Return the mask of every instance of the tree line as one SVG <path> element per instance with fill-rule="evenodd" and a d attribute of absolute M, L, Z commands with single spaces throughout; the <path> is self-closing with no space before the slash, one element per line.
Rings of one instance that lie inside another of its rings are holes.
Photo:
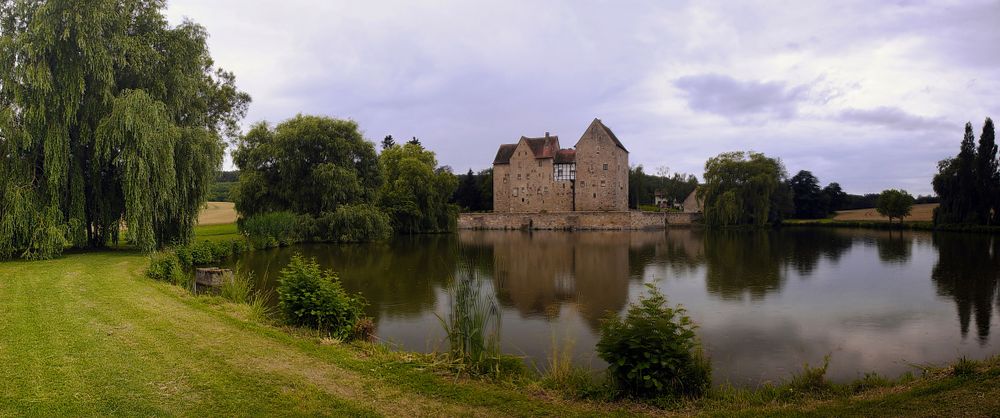
<path fill-rule="evenodd" d="M 416 139 L 402 145 L 386 143 L 380 154 L 376 152 L 374 143 L 364 139 L 356 122 L 320 116 L 299 115 L 272 127 L 265 122 L 257 123 L 238 142 L 232 158 L 239 169 L 239 181 L 231 194 L 240 217 L 239 226 L 257 245 L 282 244 L 305 241 L 346 242 L 366 241 L 384 238 L 393 232 L 402 233 L 444 232 L 454 229 L 457 207 L 448 202 L 459 183 L 448 167 L 439 167 L 434 152 L 425 149 Z"/>

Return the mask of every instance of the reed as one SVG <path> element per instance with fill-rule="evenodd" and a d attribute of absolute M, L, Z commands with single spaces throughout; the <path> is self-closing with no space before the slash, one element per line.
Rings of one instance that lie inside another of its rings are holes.
<path fill-rule="evenodd" d="M 455 281 L 449 291 L 450 308 L 445 318 L 436 314 L 447 335 L 450 359 L 460 370 L 473 374 L 500 374 L 502 360 L 500 351 L 501 311 L 495 298 L 482 292 L 483 282 L 478 274 L 470 270 L 467 274 Z"/>
<path fill-rule="evenodd" d="M 228 280 L 224 280 L 220 288 L 220 296 L 234 303 L 248 303 L 254 295 L 253 289 L 254 287 L 254 276 L 253 272 L 247 272 L 238 268 Z"/>

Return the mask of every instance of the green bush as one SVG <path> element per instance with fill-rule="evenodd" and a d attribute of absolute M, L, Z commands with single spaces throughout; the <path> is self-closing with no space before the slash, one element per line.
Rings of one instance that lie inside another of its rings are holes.
<path fill-rule="evenodd" d="M 355 326 L 362 316 L 365 303 L 362 298 L 349 295 L 342 287 L 336 274 L 331 271 L 322 272 L 314 260 L 308 261 L 296 255 L 280 273 L 278 286 L 279 304 L 281 310 L 290 324 L 309 327 L 328 332 L 331 336 L 344 340 L 350 339 L 354 333 Z"/>
<path fill-rule="evenodd" d="M 169 251 L 154 253 L 151 257 L 151 261 L 147 271 L 147 276 L 153 279 L 173 283 L 181 283 L 185 281 L 185 271 L 176 253 Z"/>
<path fill-rule="evenodd" d="M 390 217 L 374 205 L 366 204 L 358 204 L 356 205 L 342 205 L 333 213 L 325 213 L 317 220 L 319 225 L 324 225 L 326 229 L 322 234 L 317 234 L 323 241 L 338 242 L 355 242 L 378 241 L 388 239 L 392 233 Z"/>
<path fill-rule="evenodd" d="M 699 396 L 710 386 L 711 368 L 708 360 L 704 357 L 694 331 L 696 327 L 681 306 L 670 308 L 665 297 L 653 284 L 647 284 L 650 294 L 641 298 L 637 304 L 630 305 L 624 320 L 615 315 L 602 320 L 597 348 L 598 355 L 609 364 L 609 375 L 620 389 L 629 394 L 644 397 L 677 396 Z"/>
<path fill-rule="evenodd" d="M 281 212 L 271 212 L 253 216 L 239 221 L 239 228 L 242 234 L 248 237 L 254 248 L 272 248 L 278 246 L 286 246 L 303 241 L 303 229 L 301 217 L 291 212 L 283 211 Z"/>

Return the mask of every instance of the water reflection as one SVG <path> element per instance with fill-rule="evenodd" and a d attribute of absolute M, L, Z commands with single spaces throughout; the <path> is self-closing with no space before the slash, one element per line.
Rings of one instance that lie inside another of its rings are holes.
<path fill-rule="evenodd" d="M 988 341 L 994 300 L 998 298 L 997 291 L 1000 274 L 1000 250 L 997 238 L 979 234 L 940 233 L 934 235 L 933 243 L 939 253 L 939 259 L 932 272 L 931 276 L 939 294 L 953 298 L 957 308 L 962 337 L 967 335 L 971 318 L 975 318 L 977 336 L 981 344 Z"/>
<path fill-rule="evenodd" d="M 673 303 L 683 303 L 701 327 L 699 332 L 713 360 L 716 381 L 740 384 L 781 379 L 798 370 L 803 362 L 817 363 L 825 354 L 834 354 L 829 376 L 843 381 L 872 370 L 891 376 L 908 370 L 908 363 L 946 362 L 961 354 L 980 358 L 993 352 L 990 341 L 994 303 L 1000 304 L 1000 238 L 985 235 L 819 228 L 789 228 L 769 231 L 709 231 L 698 229 L 640 232 L 463 231 L 454 235 L 400 237 L 388 243 L 364 245 L 314 245 L 251 253 L 238 261 L 240 268 L 254 271 L 271 287 L 278 272 L 296 251 L 338 272 L 348 290 L 362 292 L 371 304 L 367 313 L 377 319 L 379 335 L 414 350 L 433 349 L 442 336 L 437 317 L 447 305 L 446 289 L 455 277 L 475 268 L 503 307 L 503 346 L 508 352 L 544 362 L 553 333 L 571 338 L 584 365 L 603 367 L 593 352 L 600 320 L 608 312 L 620 312 L 643 292 L 643 283 L 655 281 Z M 964 344 L 973 321 L 977 343 Z"/>

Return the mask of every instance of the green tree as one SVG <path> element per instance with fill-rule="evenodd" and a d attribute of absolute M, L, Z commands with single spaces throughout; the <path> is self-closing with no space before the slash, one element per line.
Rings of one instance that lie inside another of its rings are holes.
<path fill-rule="evenodd" d="M 481 193 L 480 198 L 480 210 L 489 211 L 493 209 L 493 168 L 480 171 L 478 174 L 480 181 L 480 189 Z"/>
<path fill-rule="evenodd" d="M 977 217 L 976 207 L 979 200 L 976 178 L 976 153 L 975 140 L 971 123 L 966 123 L 965 132 L 958 156 L 938 162 L 938 172 L 935 176 L 932 183 L 935 191 L 941 199 L 940 206 L 935 210 L 934 219 L 936 224 L 982 223 L 983 219 Z"/>
<path fill-rule="evenodd" d="M 225 137 L 235 137 L 250 98 L 236 89 L 233 75 L 215 67 L 206 45 L 207 31 L 190 20 L 171 28 L 163 14 L 164 0 L 134 1 L 0 0 L 0 99 L 0 257 L 46 258 L 59 254 L 65 246 L 101 247 L 118 240 L 122 232 L 129 243 L 146 251 L 171 242 L 189 242 L 194 223 L 222 157 Z"/>
<path fill-rule="evenodd" d="M 449 231 L 453 230 L 458 210 L 457 206 L 447 203 L 459 184 L 457 179 L 447 168 L 438 168 L 436 158 L 434 153 L 411 141 L 404 145 L 390 148 L 382 152 L 379 158 L 379 164 L 385 180 L 378 196 L 380 206 L 386 210 L 392 220 L 394 230 L 403 233 L 420 233 Z"/>
<path fill-rule="evenodd" d="M 976 153 L 975 178 L 976 195 L 980 198 L 975 204 L 976 217 L 986 223 L 995 223 L 1000 220 L 1000 181 L 1000 173 L 998 173 L 997 146 L 995 139 L 995 131 L 993 121 L 988 117 L 984 124 Z"/>
<path fill-rule="evenodd" d="M 319 116 L 305 116 L 300 114 L 271 128 L 265 121 L 254 125 L 248 133 L 239 140 L 233 159 L 240 170 L 240 183 L 234 191 L 236 208 L 243 218 L 270 212 L 287 211 L 315 216 L 334 212 L 342 205 L 374 203 L 382 179 L 374 144 L 364 139 L 356 122 Z"/>
<path fill-rule="evenodd" d="M 741 225 L 754 225 L 761 226 L 781 220 L 785 210 L 774 210 L 778 204 L 788 201 L 779 197 L 791 197 L 783 192 L 784 182 L 787 175 L 781 161 L 756 152 L 727 152 L 706 161 L 705 184 L 699 188 L 699 197 L 703 199 L 705 220 L 708 225 L 718 226 Z"/>
<path fill-rule="evenodd" d="M 829 212 L 829 201 L 820 188 L 818 179 L 809 171 L 802 170 L 792 177 L 789 182 L 793 192 L 794 212 L 796 218 L 803 219 L 814 219 L 825 218 Z"/>
<path fill-rule="evenodd" d="M 831 212 L 844 209 L 844 207 L 847 203 L 848 195 L 842 189 L 839 183 L 832 182 L 823 189 L 823 193 L 828 201 L 829 203 L 829 211 Z"/>
<path fill-rule="evenodd" d="M 881 192 L 876 204 L 876 209 L 878 213 L 889 218 L 890 224 L 893 218 L 898 218 L 902 224 L 903 219 L 910 214 L 914 201 L 914 197 L 904 190 L 889 189 Z"/>
<path fill-rule="evenodd" d="M 381 144 L 382 149 L 384 150 L 388 148 L 390 148 L 396 145 L 392 135 L 388 135 L 386 136 L 385 136 Z"/>
<path fill-rule="evenodd" d="M 470 168 L 467 174 L 460 176 L 460 180 L 453 199 L 460 207 L 468 211 L 479 211 L 484 209 L 481 206 L 482 195 L 481 184 L 476 175 Z"/>

